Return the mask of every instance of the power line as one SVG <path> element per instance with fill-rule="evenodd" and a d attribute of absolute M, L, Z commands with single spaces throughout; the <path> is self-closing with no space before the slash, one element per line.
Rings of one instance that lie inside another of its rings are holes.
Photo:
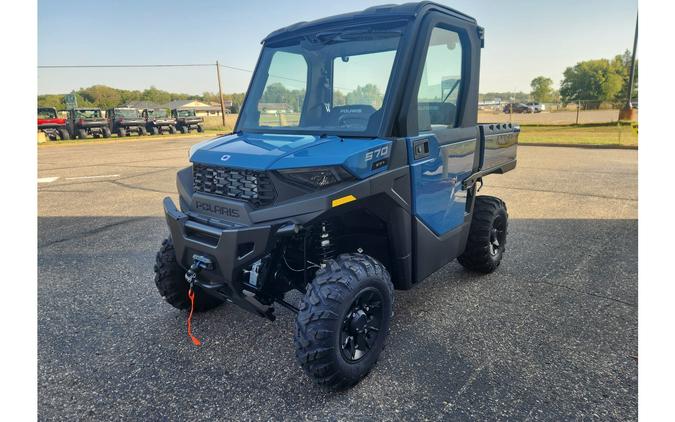
<path fill-rule="evenodd" d="M 71 68 L 150 68 L 173 67 L 208 67 L 215 66 L 215 63 L 191 63 L 189 64 L 114 64 L 92 65 L 38 65 L 37 67 L 41 69 L 56 69 L 60 68 L 64 69 Z M 220 67 L 249 73 L 253 73 L 253 70 L 232 66 L 220 64 Z"/>

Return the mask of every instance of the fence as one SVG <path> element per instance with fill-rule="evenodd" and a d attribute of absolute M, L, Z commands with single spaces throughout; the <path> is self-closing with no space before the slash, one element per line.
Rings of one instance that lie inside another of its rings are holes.
<path fill-rule="evenodd" d="M 499 123 L 515 123 L 523 125 L 573 125 L 618 123 L 619 119 L 619 111 L 624 105 L 623 103 L 591 101 L 578 101 L 580 102 L 566 104 L 560 103 L 544 103 L 541 111 L 532 112 L 532 109 L 525 109 L 518 107 L 516 103 L 511 108 L 508 103 L 486 104 L 479 106 L 478 121 L 482 123 L 494 122 Z M 633 106 L 637 107 L 637 100 L 633 100 Z"/>

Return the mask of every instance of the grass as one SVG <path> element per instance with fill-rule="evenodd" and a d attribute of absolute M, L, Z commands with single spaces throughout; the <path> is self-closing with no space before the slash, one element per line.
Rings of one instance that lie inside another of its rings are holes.
<path fill-rule="evenodd" d="M 591 124 L 587 125 L 549 126 L 521 125 L 521 133 L 518 140 L 519 144 L 553 144 L 576 145 L 611 146 L 636 147 L 638 144 L 638 136 L 636 131 L 628 124 Z"/>

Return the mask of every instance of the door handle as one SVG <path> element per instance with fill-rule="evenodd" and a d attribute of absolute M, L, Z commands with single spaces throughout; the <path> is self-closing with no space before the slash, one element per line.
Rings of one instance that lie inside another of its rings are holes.
<path fill-rule="evenodd" d="M 413 148 L 414 160 L 418 160 L 429 156 L 429 143 L 427 139 L 421 139 L 423 140 L 418 140 L 413 143 Z"/>

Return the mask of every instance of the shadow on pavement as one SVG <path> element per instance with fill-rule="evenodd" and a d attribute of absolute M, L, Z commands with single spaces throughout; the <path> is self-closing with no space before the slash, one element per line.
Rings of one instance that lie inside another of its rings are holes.
<path fill-rule="evenodd" d="M 229 305 L 197 316 L 194 330 L 205 346 L 196 349 L 185 335 L 186 314 L 163 303 L 152 282 L 153 255 L 167 232 L 163 218 L 153 217 L 39 217 L 38 296 L 38 402 L 40 418 L 155 419 L 367 419 L 565 419 L 569 418 L 637 419 L 637 220 L 511 219 L 506 255 L 502 267 L 487 277 L 470 273 L 453 261 L 414 289 L 396 294 L 394 323 L 385 350 L 376 369 L 354 389 L 334 394 L 312 385 L 295 362 L 292 341 L 294 317 L 281 308 L 273 324 Z"/>

